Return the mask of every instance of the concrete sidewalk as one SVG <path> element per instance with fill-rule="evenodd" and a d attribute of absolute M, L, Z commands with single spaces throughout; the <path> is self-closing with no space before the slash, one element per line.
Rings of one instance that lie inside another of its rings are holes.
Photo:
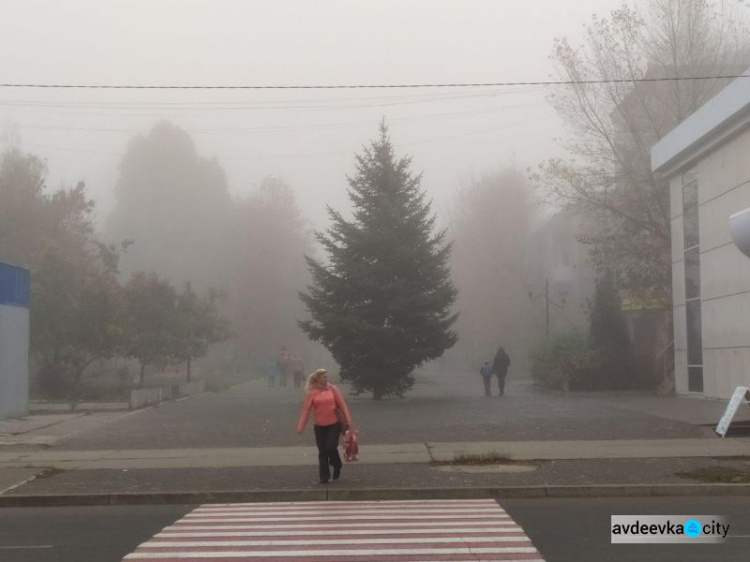
<path fill-rule="evenodd" d="M 422 443 L 391 445 L 364 445 L 360 457 L 361 464 L 423 464 L 435 461 L 453 461 L 456 455 L 476 455 L 494 453 L 515 461 L 662 458 L 729 458 L 750 456 L 750 438 L 735 438 L 731 439 L 680 439 L 656 440 L 498 442 L 450 443 Z M 68 451 L 26 451 L 0 452 L 0 468 L 25 468 L 42 467 L 66 470 L 210 468 L 266 466 L 302 466 L 316 464 L 317 448 L 310 446 L 292 447 L 276 447 L 197 449 Z"/>
<path fill-rule="evenodd" d="M 33 447 L 42 446 L 51 446 L 63 439 L 67 439 L 101 426 L 112 421 L 140 413 L 140 411 L 125 411 L 123 412 L 80 412 L 53 414 L 34 414 L 23 417 L 0 421 L 0 447 L 29 446 Z"/>
<path fill-rule="evenodd" d="M 27 469 L 30 473 L 0 493 L 0 507 L 15 506 L 90 505 L 264 501 L 348 500 L 357 499 L 421 499 L 482 497 L 507 498 L 642 496 L 750 495 L 750 463 L 745 459 L 687 458 L 665 459 L 627 459 L 542 461 L 496 465 L 473 466 L 420 464 L 346 464 L 340 480 L 325 486 L 318 485 L 316 459 L 304 466 L 209 468 L 70 470 Z M 717 474 L 729 472 L 746 476 L 738 480 L 708 480 L 702 477 L 706 472 Z M 0 469 L 0 476 L 13 471 L 18 479 L 25 475 L 14 469 Z"/>

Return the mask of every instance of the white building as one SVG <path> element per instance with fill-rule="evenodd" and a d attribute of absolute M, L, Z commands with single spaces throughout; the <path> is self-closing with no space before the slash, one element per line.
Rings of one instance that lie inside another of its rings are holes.
<path fill-rule="evenodd" d="M 673 309 L 675 344 L 675 384 L 677 394 L 726 399 L 730 397 L 735 387 L 741 385 L 750 386 L 750 259 L 743 256 L 733 243 L 728 220 L 731 215 L 750 206 L 750 77 L 737 79 L 656 144 L 652 150 L 652 171 L 670 181 L 673 284 Z"/>
<path fill-rule="evenodd" d="M 29 313 L 30 279 L 28 270 L 0 262 L 0 420 L 12 417 L 22 416 L 28 414 L 29 400 Z"/>

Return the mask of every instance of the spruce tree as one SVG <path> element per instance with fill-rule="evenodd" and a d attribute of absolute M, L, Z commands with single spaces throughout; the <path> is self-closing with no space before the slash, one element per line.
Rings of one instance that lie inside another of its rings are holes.
<path fill-rule="evenodd" d="M 594 298 L 590 313 L 590 325 L 589 334 L 591 343 L 596 352 L 600 374 L 598 380 L 599 387 L 591 390 L 606 389 L 616 389 L 631 388 L 637 384 L 632 377 L 632 361 L 629 334 L 625 316 L 622 310 L 619 295 L 612 271 L 604 271 L 597 280 Z"/>
<path fill-rule="evenodd" d="M 609 271 L 604 271 L 597 280 L 593 302 L 590 312 L 590 338 L 594 348 L 609 347 L 620 349 L 626 348 L 629 344 L 629 335 L 625 317 L 621 308 L 621 301 L 615 284 L 613 272 Z"/>
<path fill-rule="evenodd" d="M 421 187 L 421 174 L 413 175 L 410 170 L 411 158 L 396 159 L 386 125 L 381 122 L 378 139 L 356 156 L 356 174 L 348 178 L 350 199 L 354 207 L 352 220 L 346 220 L 338 211 L 328 208 L 332 224 L 325 232 L 316 232 L 315 236 L 328 254 L 328 263 L 322 263 L 306 255 L 313 282 L 301 296 L 313 319 L 298 323 L 312 340 L 321 342 L 331 353 L 339 365 L 342 379 L 351 381 L 357 391 L 372 391 L 374 400 L 389 395 L 401 396 L 415 383 L 411 372 L 426 361 L 437 358 L 457 342 L 457 335 L 451 328 L 458 316 L 450 311 L 458 293 L 450 278 L 449 259 L 451 243 L 446 242 L 446 230 L 435 231 L 435 217 Z"/>

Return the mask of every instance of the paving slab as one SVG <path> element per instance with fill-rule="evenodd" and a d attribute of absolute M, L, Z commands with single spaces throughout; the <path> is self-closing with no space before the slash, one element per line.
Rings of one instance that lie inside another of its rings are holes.
<path fill-rule="evenodd" d="M 627 394 L 608 393 L 589 395 L 587 399 L 629 411 L 638 412 L 662 418 L 693 425 L 710 426 L 715 427 L 725 412 L 730 396 L 725 400 L 707 399 L 677 396 L 658 396 L 639 394 Z M 750 406 L 745 402 L 738 409 L 733 419 L 734 422 L 743 422 L 750 421 Z M 577 393 L 581 397 L 586 399 L 585 393 Z"/>
<path fill-rule="evenodd" d="M 63 461 L 92 461 L 105 459 L 114 452 L 112 451 L 77 451 L 73 452 L 49 450 L 41 451 L 28 451 L 0 452 L 0 465 L 11 463 L 21 463 L 25 462 L 34 463 L 51 463 Z"/>
<path fill-rule="evenodd" d="M 202 468 L 260 466 L 270 467 L 307 465 L 316 460 L 318 455 L 316 447 L 300 446 L 299 447 L 196 449 L 101 451 L 53 451 L 0 453 L 0 467 L 16 468 L 23 467 L 51 467 L 63 469 L 139 469 Z M 424 444 L 404 445 L 372 445 L 360 455 L 360 462 L 372 464 L 428 463 L 431 459 Z"/>
<path fill-rule="evenodd" d="M 351 463 L 344 466 L 341 480 L 330 484 L 327 489 L 384 490 L 412 488 L 449 489 L 504 487 L 567 487 L 569 492 L 571 486 L 696 485 L 697 481 L 682 478 L 676 475 L 700 468 L 726 467 L 750 472 L 750 462 L 738 459 L 681 458 L 677 459 L 622 459 L 535 462 L 533 470 L 522 472 L 473 472 L 469 466 L 464 470 L 444 471 L 442 467 L 419 464 L 382 465 Z M 0 496 L 41 495 L 133 494 L 292 490 L 318 490 L 325 487 L 317 484 L 317 467 L 313 459 L 307 466 L 263 467 L 192 468 L 117 470 L 75 470 L 59 472 L 30 482 Z"/>
<path fill-rule="evenodd" d="M 730 438 L 712 440 L 700 439 L 589 441 L 570 441 L 435 443 L 421 443 L 365 446 L 359 454 L 359 464 L 387 465 L 410 464 L 425 464 L 431 461 L 453 461 L 457 455 L 478 455 L 495 453 L 513 460 L 550 460 L 709 457 L 750 457 L 750 438 Z M 309 446 L 291 447 L 257 447 L 206 449 L 128 450 L 121 451 L 113 450 L 92 451 L 56 450 L 12 452 L 0 453 L 0 467 L 13 468 L 36 467 L 53 467 L 63 469 L 150 469 L 239 467 L 250 466 L 269 467 L 306 465 L 317 458 L 317 449 Z"/>
<path fill-rule="evenodd" d="M 74 408 L 68 403 L 53 403 L 31 402 L 29 408 L 31 413 L 73 412 L 95 412 L 118 411 L 126 411 L 130 410 L 130 406 L 129 402 L 87 402 L 77 403 Z"/>
<path fill-rule="evenodd" d="M 475 374 L 453 374 L 437 378 L 434 385 L 418 385 L 402 399 L 390 397 L 377 402 L 365 395 L 352 397 L 343 389 L 363 444 L 374 445 L 423 443 L 433 441 L 447 442 L 569 440 L 700 438 L 705 428 L 652 415 L 646 412 L 619 408 L 608 402 L 584 397 L 539 393 L 525 384 L 510 381 L 506 397 L 484 398 L 480 377 Z M 263 386 L 265 381 L 253 381 L 220 393 L 210 393 L 185 401 L 167 403 L 92 429 L 56 443 L 59 448 L 82 450 L 100 450 L 110 448 L 114 442 L 121 449 L 198 449 L 293 446 L 315 443 L 309 429 L 301 441 L 295 430 L 304 398 L 300 389 Z"/>
<path fill-rule="evenodd" d="M 445 443 L 430 443 L 429 447 L 434 460 L 443 461 L 451 461 L 458 454 L 478 454 L 496 453 L 514 460 L 636 458 L 698 457 L 733 457 L 750 456 L 750 438 L 733 438 L 731 439 L 674 439 L 650 440 L 558 441 Z"/>
<path fill-rule="evenodd" d="M 73 438 L 82 433 L 100 428 L 104 425 L 115 420 L 127 417 L 138 412 L 115 412 L 95 413 L 83 412 L 79 413 L 45 415 L 39 414 L 8 420 L 0 421 L 0 450 L 12 447 L 38 448 L 51 446 L 67 439 Z"/>
<path fill-rule="evenodd" d="M 0 495 L 18 486 L 22 485 L 30 479 L 37 475 L 41 469 L 35 468 L 18 468 L 16 469 L 0 469 Z"/>
<path fill-rule="evenodd" d="M 68 414 L 46 415 L 33 415 L 0 421 L 0 435 L 19 435 L 69 421 L 84 416 L 84 413 L 70 413 Z"/>

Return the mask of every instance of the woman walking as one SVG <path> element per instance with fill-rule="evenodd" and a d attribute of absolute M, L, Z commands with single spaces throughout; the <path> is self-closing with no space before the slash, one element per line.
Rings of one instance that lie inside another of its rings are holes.
<path fill-rule="evenodd" d="M 349 410 L 339 389 L 328 382 L 327 370 L 319 369 L 309 376 L 305 389 L 305 400 L 297 428 L 299 435 L 303 432 L 307 423 L 311 410 L 313 410 L 315 439 L 319 454 L 319 482 L 326 485 L 331 478 L 329 465 L 333 467 L 333 480 L 339 479 L 341 473 L 342 463 L 338 450 L 339 438 L 342 432 L 340 415 L 348 427 L 353 426 Z"/>

